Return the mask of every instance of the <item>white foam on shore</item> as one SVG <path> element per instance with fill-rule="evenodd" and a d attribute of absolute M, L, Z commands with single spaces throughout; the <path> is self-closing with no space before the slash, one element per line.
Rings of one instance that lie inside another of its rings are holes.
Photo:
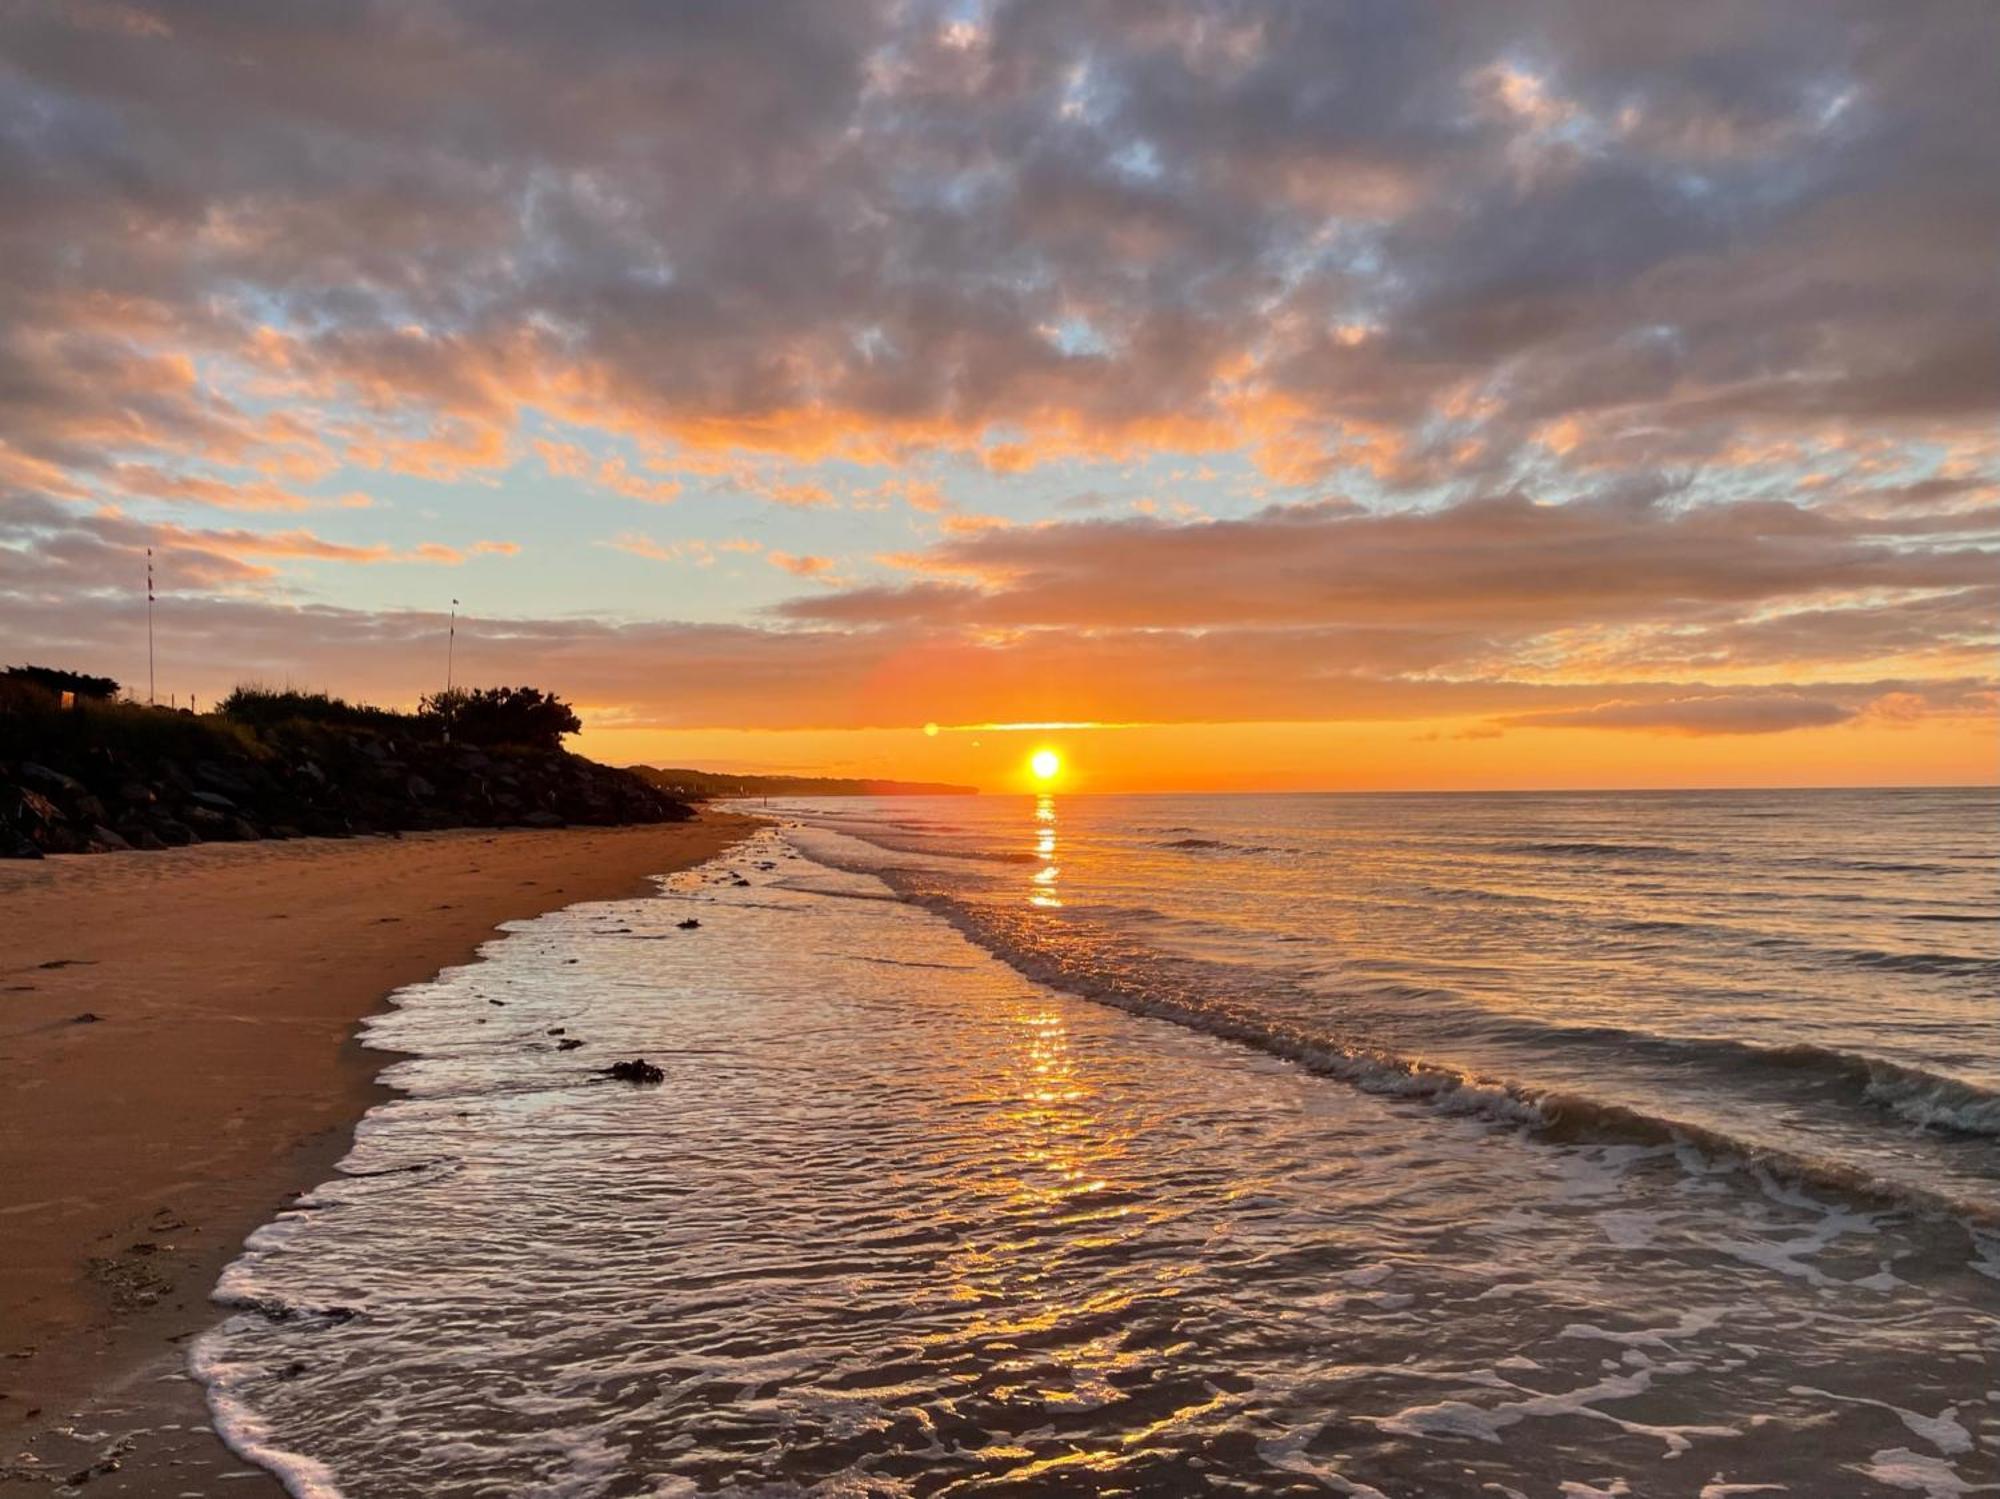
<path fill-rule="evenodd" d="M 237 1392 L 264 1373 L 260 1365 L 229 1361 L 224 1355 L 226 1326 L 209 1331 L 194 1341 L 189 1354 L 190 1373 L 204 1385 L 212 1423 L 223 1444 L 245 1461 L 272 1473 L 294 1499 L 345 1499 L 328 1465 L 279 1444 L 267 1424 Z"/>

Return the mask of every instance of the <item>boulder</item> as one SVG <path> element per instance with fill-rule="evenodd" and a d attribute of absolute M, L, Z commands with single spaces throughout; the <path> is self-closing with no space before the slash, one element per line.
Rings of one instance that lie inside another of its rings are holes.
<path fill-rule="evenodd" d="M 193 770 L 196 782 L 211 791 L 240 800 L 254 795 L 254 787 L 245 775 L 215 762 L 205 761 L 197 764 Z"/>
<path fill-rule="evenodd" d="M 0 827 L 0 858 L 21 859 L 41 859 L 44 855 L 42 849 L 30 839 L 10 829 Z"/>
<path fill-rule="evenodd" d="M 53 795 L 71 796 L 83 794 L 86 789 L 81 781 L 61 772 L 33 761 L 21 761 L 18 773 L 19 779 L 29 787 Z"/>

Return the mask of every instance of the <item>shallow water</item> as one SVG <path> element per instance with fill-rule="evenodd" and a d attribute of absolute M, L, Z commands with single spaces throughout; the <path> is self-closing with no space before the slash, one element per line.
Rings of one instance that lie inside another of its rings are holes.
<path fill-rule="evenodd" d="M 1759 1152 L 1812 1179 L 1882 1188 L 2000 1219 L 2000 796 L 1993 791 L 1917 791 L 1602 795 L 1000 798 L 803 803 L 819 855 L 880 874 L 1030 972 L 1092 995 L 1279 1047 L 1337 1056 L 1343 1071 L 1375 1086 L 1439 1088 L 1474 1080 L 1582 1127 L 1670 1125 L 1720 1146 Z"/>
<path fill-rule="evenodd" d="M 2000 1253 L 1967 1218 L 1832 1189 L 1722 1150 L 1574 1114 L 1550 1127 L 1527 1089 L 1387 1087 L 1377 1071 L 1322 1075 L 1264 1045 L 1336 991 L 1261 964 L 1197 924 L 1144 943 L 1102 916 L 1113 905 L 1171 913 L 1179 896 L 1163 875 L 1087 898 L 1084 816 L 1058 806 L 1051 859 L 1032 803 L 885 808 L 903 827 L 787 828 L 643 900 L 577 908 L 522 924 L 477 963 L 405 992 L 369 1040 L 414 1054 L 388 1074 L 407 1094 L 370 1114 L 345 1172 L 255 1237 L 219 1292 L 237 1311 L 196 1352 L 224 1433 L 304 1494 L 1101 1493 L 1664 1494 L 1954 1494 L 1999 1481 L 2000 1403 L 1992 1361 L 2000 1322 Z M 1273 952 L 1304 926 L 1327 954 L 1393 942 L 1393 920 L 1371 912 L 1333 931 L 1333 898 L 1266 912 Z M 641 1052 L 666 1071 L 657 1088 L 599 1080 L 592 1069 Z M 983 842 L 980 828 L 910 826 L 1014 814 L 1026 838 Z M 1548 1013 L 1616 1002 L 1578 985 L 1549 999 Z M 1063 967 L 1102 1004 L 1025 977 Z M 1111 830 L 1107 812 L 1096 837 L 1172 839 L 1227 834 Z M 1493 971 L 1495 927 L 1481 952 L 1436 961 Z M 1959 1001 L 1925 981 L 1937 1014 Z M 1943 1066 L 1919 1048 L 1898 1063 Z"/>

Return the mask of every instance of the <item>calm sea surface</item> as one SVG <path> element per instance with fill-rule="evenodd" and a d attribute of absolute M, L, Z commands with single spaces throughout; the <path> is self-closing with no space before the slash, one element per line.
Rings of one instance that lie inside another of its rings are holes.
<path fill-rule="evenodd" d="M 784 825 L 644 900 L 576 908 L 521 924 L 475 964 L 404 992 L 369 1040 L 410 1054 L 387 1074 L 406 1094 L 370 1115 L 343 1173 L 254 1237 L 218 1293 L 234 1313 L 195 1355 L 226 1436 L 304 1495 L 1085 1494 L 1678 1495 L 1966 1495 L 2000 1479 L 2000 799 L 1992 791 L 1607 796 L 1004 798 L 794 802 L 769 809 Z M 592 1070 L 640 1053 L 665 1069 L 657 1088 L 611 1083 Z"/>

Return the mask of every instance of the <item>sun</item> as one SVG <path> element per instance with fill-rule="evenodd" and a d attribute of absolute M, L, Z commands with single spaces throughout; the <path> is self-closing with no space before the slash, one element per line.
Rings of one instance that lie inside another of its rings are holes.
<path fill-rule="evenodd" d="M 1045 783 L 1054 780 L 1061 768 L 1061 759 L 1053 749 L 1043 748 L 1034 752 L 1029 761 L 1030 771 L 1036 780 Z"/>

